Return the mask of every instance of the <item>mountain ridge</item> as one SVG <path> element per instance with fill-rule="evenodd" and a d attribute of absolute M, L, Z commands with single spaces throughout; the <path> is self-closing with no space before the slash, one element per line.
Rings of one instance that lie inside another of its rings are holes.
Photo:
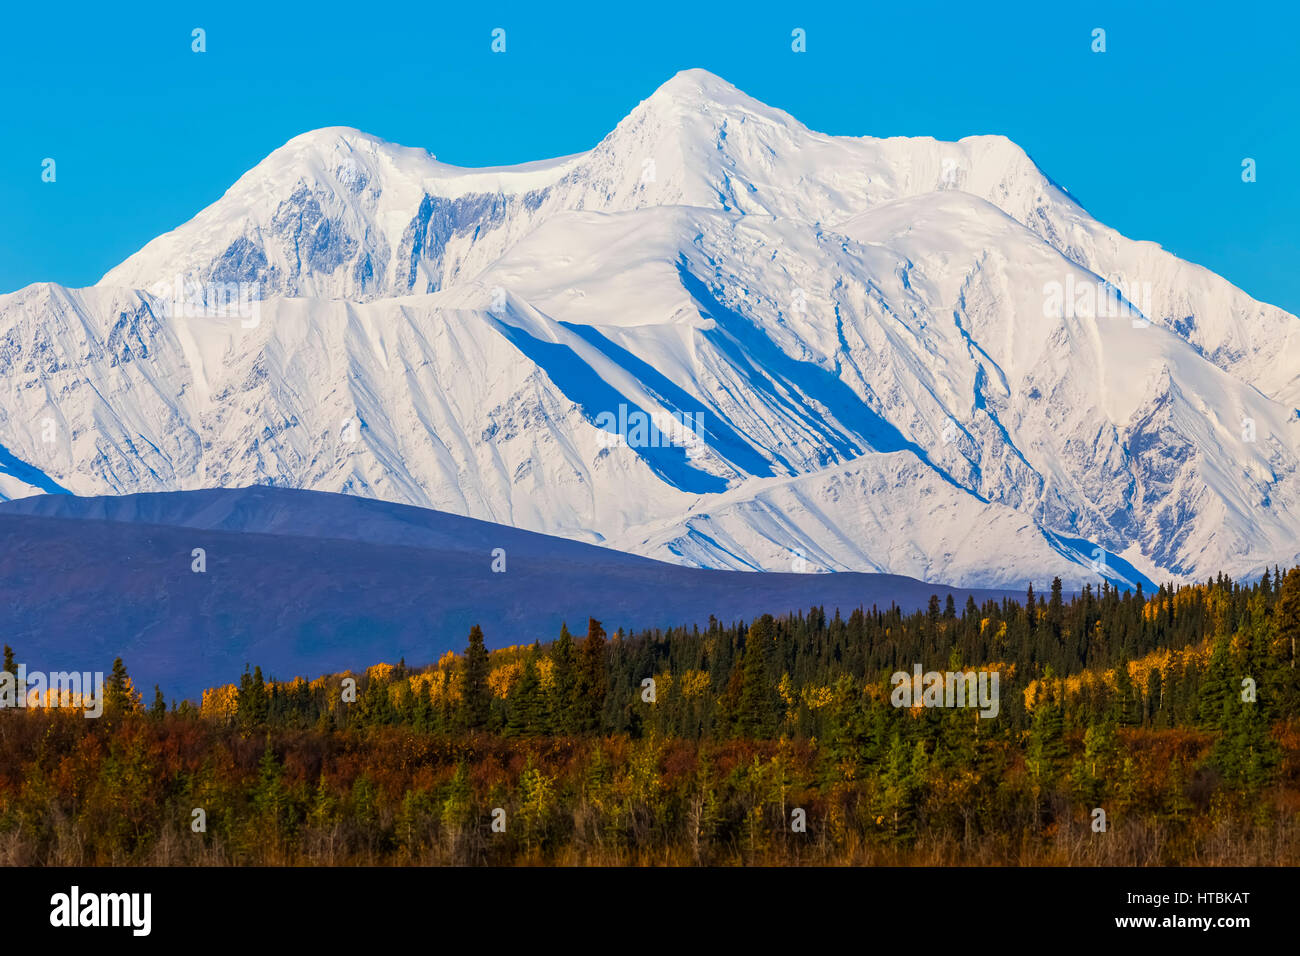
<path fill-rule="evenodd" d="M 521 166 L 465 170 L 339 126 L 294 137 L 188 223 L 153 241 L 84 291 L 37 285 L 0 298 L 0 371 L 10 391 L 0 439 L 18 464 L 0 468 L 0 497 L 56 487 L 90 495 L 268 483 L 345 492 L 434 508 L 703 567 L 885 571 L 981 586 L 1017 586 L 1046 572 L 1072 582 L 1186 580 L 1222 570 L 1241 576 L 1300 557 L 1300 319 L 1255 301 L 1212 273 L 1100 225 L 1005 137 L 882 139 L 822 135 L 703 71 L 683 71 L 646 99 L 590 151 Z M 700 433 L 683 446 L 635 444 L 600 427 L 620 414 L 699 417 Z M 241 282 L 256 291 L 237 316 L 212 304 Z M 175 277 L 193 282 L 200 316 L 176 308 Z"/>
<path fill-rule="evenodd" d="M 935 594 L 964 602 L 1020 596 L 1011 592 L 944 588 L 897 575 L 772 573 L 760 575 L 689 568 L 457 516 L 346 495 L 255 486 L 90 499 L 59 495 L 0 503 L 0 629 L 30 670 L 107 670 L 114 657 L 123 656 L 139 688 L 159 683 L 169 695 L 193 696 L 212 685 L 235 680 L 248 662 L 281 679 L 363 668 L 380 660 L 426 662 L 463 647 L 470 627 L 480 625 L 491 647 L 553 640 L 564 622 L 578 630 L 593 615 L 610 630 L 708 626 L 710 614 L 727 621 L 825 608 L 850 613 L 859 606 L 918 610 Z"/>

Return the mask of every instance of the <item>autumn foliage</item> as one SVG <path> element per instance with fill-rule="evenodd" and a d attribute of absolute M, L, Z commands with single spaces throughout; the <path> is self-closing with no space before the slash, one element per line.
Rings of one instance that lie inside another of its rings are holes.
<path fill-rule="evenodd" d="M 55 708 L 0 712 L 0 853 L 8 864 L 137 864 L 500 864 L 1295 864 L 1300 861 L 1300 715 L 1294 639 L 1300 631 L 1300 568 L 1247 587 L 1223 578 L 1148 596 L 1104 589 L 1066 597 L 1057 581 L 1049 594 L 958 609 L 935 600 L 921 613 L 862 607 L 845 618 L 821 610 L 672 632 L 612 633 L 593 620 L 580 640 L 570 634 L 490 651 L 477 627 L 465 651 L 420 668 L 382 662 L 357 672 L 277 681 L 254 667 L 193 703 L 143 705 L 122 666 L 102 720 Z M 917 664 L 937 670 L 994 669 L 1001 675 L 1001 708 L 992 720 L 969 709 L 894 707 L 889 675 Z"/>

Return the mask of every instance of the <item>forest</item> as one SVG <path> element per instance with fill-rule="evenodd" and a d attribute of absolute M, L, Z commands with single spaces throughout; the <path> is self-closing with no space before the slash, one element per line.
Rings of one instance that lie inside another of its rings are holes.
<path fill-rule="evenodd" d="M 99 720 L 65 707 L 0 709 L 0 862 L 27 865 L 1293 865 L 1300 863 L 1300 690 L 1295 664 L 1300 625 L 1300 567 L 1242 584 L 1222 576 L 1201 584 L 1123 593 L 1107 584 L 1066 595 L 1058 579 L 1043 593 L 960 607 L 933 597 L 926 609 L 793 610 L 699 628 L 607 633 L 601 622 L 492 651 L 475 626 L 463 652 L 422 664 L 372 662 L 363 670 L 313 678 L 265 675 L 253 661 L 234 682 L 209 688 L 199 701 L 168 701 L 161 687 L 142 694 L 121 658 L 114 662 Z M 993 718 L 972 708 L 894 705 L 891 675 L 924 671 L 995 672 L 1001 700 Z M 13 671 L 15 650 L 5 647 L 5 670 Z"/>

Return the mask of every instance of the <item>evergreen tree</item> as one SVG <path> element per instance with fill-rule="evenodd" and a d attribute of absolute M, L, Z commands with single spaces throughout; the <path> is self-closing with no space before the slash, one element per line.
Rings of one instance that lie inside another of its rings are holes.
<path fill-rule="evenodd" d="M 1214 641 L 1207 674 L 1201 684 L 1198 707 L 1198 720 L 1201 725 L 1215 729 L 1223 728 L 1227 720 L 1235 683 L 1229 656 L 1229 639 L 1225 634 Z"/>
<path fill-rule="evenodd" d="M 761 738 L 769 736 L 773 732 L 775 723 L 774 686 L 769 674 L 769 662 L 774 640 L 775 625 L 771 615 L 764 615 L 754 622 L 748 632 L 741 664 L 741 686 L 736 717 L 736 727 L 739 734 L 747 738 Z"/>
<path fill-rule="evenodd" d="M 124 714 L 134 712 L 138 703 L 138 698 L 121 657 L 117 657 L 114 661 L 107 683 L 106 692 L 106 710 L 116 714 Z"/>
<path fill-rule="evenodd" d="M 575 721 L 575 707 L 577 695 L 577 654 L 576 645 L 566 625 L 562 624 L 560 636 L 551 646 L 552 676 L 553 684 L 549 702 L 549 729 L 553 734 L 570 735 L 577 732 Z"/>
<path fill-rule="evenodd" d="M 919 791 L 924 780 L 917 773 L 924 770 L 925 759 L 924 742 L 919 739 L 912 746 L 896 731 L 890 742 L 881 776 L 877 819 L 885 828 L 889 840 L 900 845 L 909 845 L 916 837 L 916 815 Z"/>
<path fill-rule="evenodd" d="M 431 687 L 418 682 L 412 690 L 411 713 L 411 723 L 416 730 L 426 733 L 434 731 L 436 727 L 436 712 L 432 702 L 431 693 Z"/>
<path fill-rule="evenodd" d="M 368 681 L 364 692 L 358 702 L 358 719 L 361 724 L 371 726 L 381 726 L 393 723 L 397 717 L 389 694 L 389 683 L 373 675 Z"/>
<path fill-rule="evenodd" d="M 1165 727 L 1169 724 L 1163 703 L 1164 699 L 1163 680 L 1159 668 L 1153 667 L 1148 672 L 1146 690 L 1144 698 L 1144 724 L 1148 726 Z"/>
<path fill-rule="evenodd" d="M 1087 807 L 1096 807 L 1105 797 L 1107 781 L 1112 779 L 1120 768 L 1116 766 L 1119 754 L 1119 743 L 1114 726 L 1108 720 L 1087 727 L 1084 736 L 1084 751 L 1071 772 L 1071 782 L 1074 790 Z"/>
<path fill-rule="evenodd" d="M 153 702 L 149 710 L 149 716 L 156 720 L 162 719 L 166 713 L 166 703 L 159 686 L 156 684 Z"/>
<path fill-rule="evenodd" d="M 606 669 L 606 635 L 601 623 L 592 618 L 589 623 L 587 636 L 582 644 L 577 674 L 577 689 L 578 731 L 585 733 L 599 732 L 603 725 L 603 713 L 608 681 Z"/>
<path fill-rule="evenodd" d="M 464 658 L 462 705 L 462 721 L 465 727 L 471 730 L 480 730 L 486 728 L 490 716 L 491 692 L 488 684 L 489 666 L 489 655 L 485 646 L 483 633 L 478 625 L 474 625 L 471 630 Z"/>
<path fill-rule="evenodd" d="M 414 726 L 416 705 L 415 700 L 409 681 L 404 674 L 400 678 L 396 676 L 399 670 L 404 671 L 404 667 L 400 667 L 394 670 L 394 680 L 392 693 L 396 699 L 389 698 L 392 706 L 392 721 L 399 725 Z"/>
<path fill-rule="evenodd" d="M 1047 609 L 1046 622 L 1049 628 L 1052 641 L 1052 647 L 1056 648 L 1061 643 L 1064 620 L 1064 608 L 1062 594 L 1063 585 L 1059 576 L 1053 578 L 1051 586 L 1051 594 Z"/>
<path fill-rule="evenodd" d="M 1055 690 L 1052 670 L 1049 666 L 1045 673 L 1042 698 L 1035 703 L 1026 759 L 1036 790 L 1044 790 L 1054 782 L 1068 753 L 1064 740 L 1064 712 Z"/>
<path fill-rule="evenodd" d="M 263 754 L 259 762 L 257 783 L 251 797 L 256 816 L 257 838 L 262 841 L 268 839 L 274 847 L 285 837 L 290 820 L 291 801 L 289 792 L 282 778 L 281 767 L 268 737 Z"/>
<path fill-rule="evenodd" d="M 1260 702 L 1244 702 L 1237 698 L 1228 698 L 1224 706 L 1223 731 L 1210 754 L 1210 762 L 1229 785 L 1247 794 L 1255 794 L 1272 780 L 1281 759 L 1280 749 L 1270 733 L 1269 725 Z"/>
<path fill-rule="evenodd" d="M 927 605 L 926 617 L 927 631 L 932 640 L 937 635 L 939 622 L 941 617 L 941 607 L 937 594 L 932 594 Z"/>
<path fill-rule="evenodd" d="M 518 685 L 511 691 L 508 701 L 508 714 L 505 730 L 506 736 L 520 736 L 538 734 L 545 728 L 546 718 L 536 660 L 538 648 L 534 647 L 525 661 Z"/>
<path fill-rule="evenodd" d="M 436 679 L 438 686 L 437 722 L 441 730 L 448 733 L 458 729 L 457 720 L 458 715 L 452 693 L 453 681 L 452 673 L 450 668 L 443 668 Z M 432 686 L 430 690 L 431 696 L 433 692 Z"/>
<path fill-rule="evenodd" d="M 261 670 L 258 665 L 251 675 L 246 664 L 237 692 L 236 703 L 236 720 L 246 730 L 263 725 L 267 720 L 269 708 L 268 694 Z"/>
<path fill-rule="evenodd" d="M 1129 669 L 1129 660 L 1125 654 L 1118 662 L 1115 669 L 1116 677 L 1115 699 L 1110 718 L 1120 726 L 1132 726 L 1137 723 L 1139 712 L 1136 699 L 1136 693 Z"/>
<path fill-rule="evenodd" d="M 1300 636 L 1300 567 L 1290 569 L 1281 582 L 1273 612 L 1274 628 L 1286 662 L 1292 670 L 1296 667 L 1297 640 Z"/>

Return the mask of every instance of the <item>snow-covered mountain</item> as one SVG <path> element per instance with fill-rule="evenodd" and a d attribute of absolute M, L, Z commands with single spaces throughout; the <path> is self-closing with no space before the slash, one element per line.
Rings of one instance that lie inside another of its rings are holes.
<path fill-rule="evenodd" d="M 588 153 L 510 168 L 460 169 L 350 129 L 323 129 L 290 140 L 188 223 L 150 243 L 87 290 L 40 284 L 0 298 L 0 496 L 62 490 L 84 495 L 272 484 L 348 493 L 434 508 L 701 567 L 881 571 L 965 586 L 1010 587 L 1060 574 L 1070 587 L 1102 575 L 1127 582 L 1240 574 L 1300 559 L 1300 319 L 1251 298 L 1215 274 L 1098 224 L 1005 137 L 856 139 L 820 134 L 699 69 L 675 75 Z M 633 426 L 639 413 L 687 420 L 691 429 L 647 445 Z"/>

